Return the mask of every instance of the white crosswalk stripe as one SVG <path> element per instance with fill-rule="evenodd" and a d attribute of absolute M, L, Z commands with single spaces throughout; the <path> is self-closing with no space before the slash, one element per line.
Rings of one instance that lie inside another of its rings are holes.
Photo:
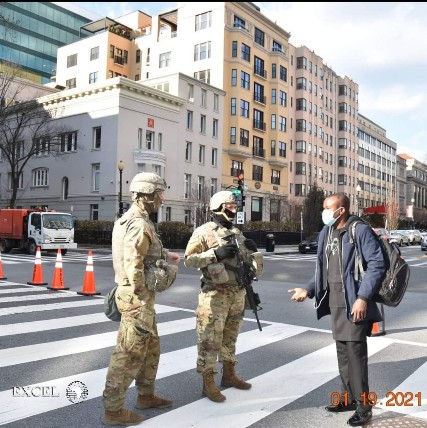
<path fill-rule="evenodd" d="M 19 422 L 21 426 L 66 426 L 62 423 L 53 424 L 52 415 L 59 420 L 68 420 L 71 411 L 84 414 L 78 423 L 70 423 L 77 426 L 101 426 L 103 392 L 109 359 L 116 340 L 118 324 L 107 319 L 102 311 L 103 298 L 99 296 L 82 296 L 70 291 L 52 292 L 41 290 L 37 287 L 4 281 L 0 293 L 0 425 Z M 226 402 L 219 404 L 197 395 L 188 402 L 148 416 L 141 426 L 148 428 L 159 427 L 187 428 L 192 427 L 215 428 L 219 427 L 246 428 L 275 415 L 279 417 L 290 406 L 338 377 L 335 346 L 330 331 L 308 327 L 261 320 L 264 329 L 260 333 L 254 319 L 245 319 L 245 327 L 238 337 L 237 350 L 240 359 L 254 358 L 257 370 L 249 380 L 253 385 L 251 390 L 243 392 L 233 388 L 225 389 Z M 194 310 L 156 304 L 159 333 L 161 337 L 162 351 L 157 379 L 166 383 L 182 376 L 181 391 L 193 377 L 201 378 L 194 369 L 197 355 Z M 405 375 L 384 380 L 383 390 L 399 392 L 408 391 L 419 392 L 420 404 L 394 407 L 393 412 L 411 416 L 427 425 L 427 344 L 404 341 L 384 337 L 369 338 L 368 348 L 370 360 L 392 362 L 399 346 L 405 353 L 405 358 L 416 360 L 417 356 L 424 355 Z M 79 404 L 72 404 L 65 392 L 69 384 L 76 381 L 85 383 L 89 396 Z M 304 342 L 304 350 L 272 363 L 270 356 L 278 353 L 277 349 L 291 349 L 296 340 Z M 53 387 L 57 394 L 50 397 L 34 397 L 21 391 L 49 390 Z M 391 412 L 388 406 L 378 404 L 373 412 Z M 284 425 L 268 425 L 274 427 L 291 426 L 290 422 Z M 336 428 L 331 421 L 326 421 L 331 428 Z"/>

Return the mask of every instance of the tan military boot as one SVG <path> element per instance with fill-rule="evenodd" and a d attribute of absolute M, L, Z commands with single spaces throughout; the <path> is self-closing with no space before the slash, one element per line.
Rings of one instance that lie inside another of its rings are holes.
<path fill-rule="evenodd" d="M 144 416 L 141 415 L 124 408 L 123 408 L 118 411 L 113 411 L 105 410 L 103 421 L 102 421 L 104 425 L 113 425 L 130 426 L 137 425 L 144 420 Z"/>
<path fill-rule="evenodd" d="M 246 390 L 250 389 L 252 385 L 242 379 L 236 374 L 235 369 L 235 364 L 231 362 L 224 362 L 223 365 L 223 374 L 221 382 L 221 385 L 225 387 L 234 387 L 238 389 Z"/>
<path fill-rule="evenodd" d="M 136 403 L 135 407 L 139 409 L 156 408 L 167 408 L 172 406 L 173 402 L 170 400 L 165 399 L 157 396 L 153 394 L 149 395 L 138 395 L 137 403 Z"/>
<path fill-rule="evenodd" d="M 209 372 L 203 373 L 203 394 L 208 397 L 211 401 L 217 402 L 221 402 L 225 401 L 226 397 L 221 393 L 215 383 L 214 377 L 214 373 L 215 372 L 211 371 Z"/>

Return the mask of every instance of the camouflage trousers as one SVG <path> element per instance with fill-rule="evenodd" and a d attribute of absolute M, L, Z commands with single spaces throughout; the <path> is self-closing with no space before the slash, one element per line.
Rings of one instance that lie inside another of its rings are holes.
<path fill-rule="evenodd" d="M 160 343 L 155 318 L 154 307 L 150 305 L 137 308 L 127 312 L 123 312 L 118 333 L 116 346 L 110 360 L 103 397 L 104 409 L 111 411 L 120 410 L 124 404 L 126 391 L 134 380 L 139 394 L 144 395 L 153 394 L 160 356 Z M 145 323 L 152 316 L 150 332 L 144 329 Z"/>
<path fill-rule="evenodd" d="M 236 350 L 236 342 L 243 320 L 246 290 L 224 286 L 224 288 L 219 288 L 209 291 L 201 291 L 198 300 L 198 306 L 195 312 L 197 319 L 196 325 L 198 354 L 197 361 L 197 372 L 202 373 L 214 370 L 218 359 L 221 362 L 237 362 L 235 354 Z"/>

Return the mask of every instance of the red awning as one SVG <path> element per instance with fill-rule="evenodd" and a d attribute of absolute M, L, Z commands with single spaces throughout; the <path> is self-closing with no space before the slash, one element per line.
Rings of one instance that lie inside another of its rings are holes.
<path fill-rule="evenodd" d="M 381 214 L 386 214 L 387 210 L 387 206 L 385 205 L 378 205 L 380 206 L 376 206 L 365 208 L 364 207 L 363 213 L 366 214 L 372 214 L 376 213 Z"/>

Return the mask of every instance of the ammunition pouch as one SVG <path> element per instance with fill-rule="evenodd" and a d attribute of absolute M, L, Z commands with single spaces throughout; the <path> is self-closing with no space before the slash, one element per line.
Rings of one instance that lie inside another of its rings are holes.
<path fill-rule="evenodd" d="M 230 278 L 225 266 L 224 263 L 212 263 L 207 266 L 207 269 L 208 273 L 214 284 L 223 284 L 228 282 Z"/>
<path fill-rule="evenodd" d="M 145 284 L 148 290 L 158 292 L 164 291 L 170 287 L 176 279 L 178 271 L 178 267 L 176 265 L 172 265 L 168 264 L 165 260 L 158 260 L 154 263 L 146 264 L 144 267 L 145 280 Z"/>
<path fill-rule="evenodd" d="M 264 268 L 263 261 L 263 254 L 260 252 L 255 252 L 251 254 L 252 258 L 252 262 L 251 263 L 255 273 L 258 279 L 263 273 L 263 266 Z"/>

